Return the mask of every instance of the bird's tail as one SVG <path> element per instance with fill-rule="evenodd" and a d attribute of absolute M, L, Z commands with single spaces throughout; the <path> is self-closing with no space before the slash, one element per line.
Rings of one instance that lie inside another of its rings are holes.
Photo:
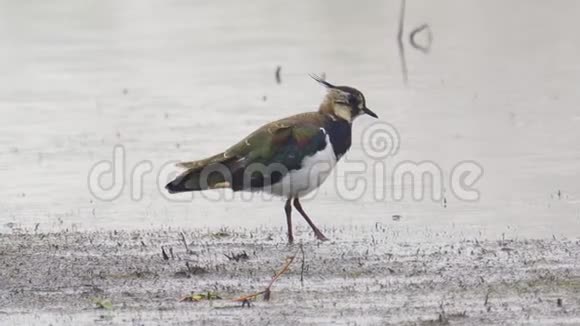
<path fill-rule="evenodd" d="M 231 187 L 231 179 L 227 162 L 219 161 L 215 158 L 223 154 L 219 154 L 215 156 L 201 161 L 179 163 L 178 166 L 188 169 L 165 186 L 169 193 L 175 193 L 193 191 L 199 191 L 208 189 L 227 188 Z"/>

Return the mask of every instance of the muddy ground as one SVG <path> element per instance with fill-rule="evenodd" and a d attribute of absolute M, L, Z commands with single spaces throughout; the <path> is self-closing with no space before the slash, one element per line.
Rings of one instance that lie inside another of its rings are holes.
<path fill-rule="evenodd" d="M 560 239 L 540 240 L 489 240 L 467 239 L 460 241 L 440 239 L 412 243 L 392 238 L 383 226 L 361 231 L 361 240 L 342 240 L 346 230 L 325 230 L 332 241 L 324 243 L 313 241 L 305 229 L 298 233 L 303 242 L 304 264 L 299 244 L 285 245 L 281 229 L 162 230 L 136 231 L 36 233 L 32 230 L 0 235 L 0 320 L 2 324 L 115 324 L 144 325 L 197 323 L 234 325 L 257 324 L 333 323 L 344 324 L 466 324 L 529 323 L 533 324 L 580 323 L 580 241 Z M 287 257 L 296 256 L 288 271 L 271 287 L 271 300 L 256 299 L 249 308 L 231 299 L 263 290 Z M 192 293 L 209 292 L 223 298 L 210 301 L 180 302 L 180 298 Z"/>

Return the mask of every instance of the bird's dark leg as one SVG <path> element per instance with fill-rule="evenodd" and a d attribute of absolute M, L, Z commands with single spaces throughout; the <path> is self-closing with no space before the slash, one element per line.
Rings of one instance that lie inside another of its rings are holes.
<path fill-rule="evenodd" d="M 288 243 L 291 244 L 292 244 L 294 240 L 293 235 L 292 228 L 291 213 L 292 209 L 291 204 L 291 198 L 290 198 L 286 201 L 285 208 L 284 206 L 287 220 L 288 234 Z"/>
<path fill-rule="evenodd" d="M 308 223 L 314 232 L 317 239 L 323 241 L 327 241 L 328 239 L 322 233 L 314 224 L 305 212 L 302 207 L 299 201 L 299 198 L 295 198 L 294 201 L 294 206 Z"/>

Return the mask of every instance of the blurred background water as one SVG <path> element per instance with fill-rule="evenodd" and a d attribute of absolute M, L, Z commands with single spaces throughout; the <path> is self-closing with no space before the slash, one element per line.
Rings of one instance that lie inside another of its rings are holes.
<path fill-rule="evenodd" d="M 485 169 L 476 187 L 482 196 L 478 202 L 464 202 L 446 192 L 446 204 L 428 199 L 414 202 L 409 194 L 401 201 L 374 201 L 372 187 L 357 201 L 342 201 L 332 179 L 323 186 L 315 198 L 304 205 L 319 226 L 370 226 L 380 223 L 401 231 L 402 237 L 420 239 L 434 234 L 455 237 L 527 237 L 578 236 L 580 229 L 580 41 L 575 33 L 580 27 L 580 4 L 576 1 L 407 1 L 404 39 L 408 69 L 408 85 L 404 84 L 396 39 L 400 1 L 252 1 L 55 1 L 0 1 L 0 230 L 5 233 L 16 227 L 44 230 L 173 227 L 197 227 L 285 225 L 282 201 L 243 200 L 236 196 L 233 200 L 216 202 L 198 196 L 187 202 L 169 202 L 157 187 L 157 174 L 167 161 L 198 159 L 223 150 L 264 123 L 300 112 L 316 110 L 325 91 L 308 77 L 308 73 L 325 73 L 330 82 L 355 86 L 365 93 L 368 105 L 384 120 L 396 127 L 401 137 L 400 152 L 388 162 L 431 160 L 439 165 L 447 178 L 455 163 L 473 159 Z M 91 167 L 101 160 L 111 160 L 114 145 L 123 145 L 127 158 L 127 177 L 134 165 L 147 159 L 153 166 L 153 172 L 145 176 L 142 200 L 132 201 L 128 186 L 117 200 L 101 201 L 88 192 L 87 178 Z M 410 30 L 427 22 L 434 39 L 428 55 L 412 48 L 407 41 Z M 349 159 L 369 161 L 358 140 L 373 120 L 365 117 L 356 121 Z M 281 65 L 281 85 L 275 82 L 274 70 Z M 373 182 L 378 176 L 368 170 L 363 179 Z"/>

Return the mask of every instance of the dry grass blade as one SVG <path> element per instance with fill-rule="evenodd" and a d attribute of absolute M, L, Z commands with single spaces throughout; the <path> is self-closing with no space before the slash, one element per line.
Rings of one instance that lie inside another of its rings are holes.
<path fill-rule="evenodd" d="M 281 269 L 272 279 L 267 287 L 267 289 L 270 289 L 274 282 L 280 278 L 283 274 L 287 272 L 290 266 L 294 260 L 296 256 L 297 255 L 294 255 L 287 258 L 285 263 Z"/>
<path fill-rule="evenodd" d="M 183 297 L 178 301 L 183 302 L 198 302 L 204 300 L 220 300 L 223 298 L 216 293 L 214 293 L 209 291 L 206 293 L 192 293 L 189 295 Z"/>
<path fill-rule="evenodd" d="M 303 245 L 301 242 L 300 247 L 299 246 L 302 256 L 301 268 L 300 279 L 301 285 L 303 288 L 304 284 L 304 279 L 305 261 L 305 255 Z"/>
<path fill-rule="evenodd" d="M 272 279 L 267 286 L 265 290 L 255 293 L 248 295 L 243 296 L 233 299 L 233 301 L 245 303 L 249 303 L 249 301 L 254 299 L 260 295 L 264 295 L 264 301 L 268 301 L 270 297 L 270 290 L 273 284 L 284 274 L 288 271 L 290 266 L 294 260 L 297 254 L 293 254 L 295 255 L 286 258 L 286 261 L 279 271 L 274 275 Z"/>
<path fill-rule="evenodd" d="M 258 296 L 263 294 L 267 291 L 265 290 L 262 291 L 248 295 L 243 296 L 233 299 L 233 301 L 240 302 L 248 302 L 254 299 Z"/>

